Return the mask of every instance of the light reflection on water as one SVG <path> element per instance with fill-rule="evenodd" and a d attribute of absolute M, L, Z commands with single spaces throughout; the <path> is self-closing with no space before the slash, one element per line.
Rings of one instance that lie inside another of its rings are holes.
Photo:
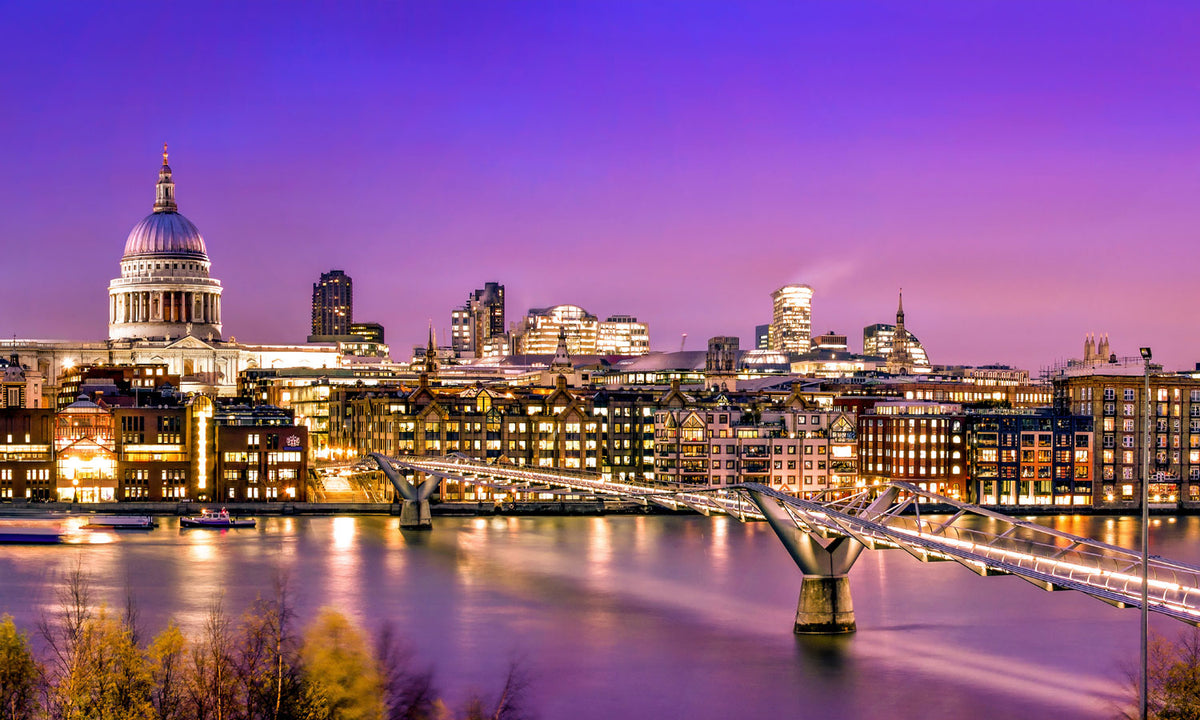
<path fill-rule="evenodd" d="M 605 718 L 822 716 L 912 718 L 1107 717 L 1109 703 L 1123 692 L 1120 664 L 1136 656 L 1138 616 L 1074 593 L 1047 593 L 1012 577 L 980 578 L 951 563 L 919 563 L 901 551 L 865 551 L 850 576 L 860 632 L 844 638 L 796 638 L 790 632 L 801 576 L 768 527 L 719 517 L 438 518 L 430 532 L 400 531 L 395 517 L 260 517 L 257 528 L 226 531 L 181 530 L 173 517 L 153 532 L 94 534 L 110 542 L 57 547 L 11 546 L 0 552 L 0 612 L 9 611 L 27 631 L 53 603 L 53 584 L 77 563 L 92 575 L 97 597 L 117 608 L 130 588 L 152 633 L 173 617 L 187 630 L 198 630 L 216 594 L 235 617 L 282 572 L 290 578 L 301 618 L 323 605 L 336 606 L 370 628 L 386 620 L 410 638 L 421 659 L 436 666 L 442 687 L 452 698 L 470 688 L 491 689 L 499 683 L 512 656 L 527 657 L 535 678 L 535 701 L 542 717 Z M 1156 518 L 1151 524 L 1152 553 L 1189 563 L 1200 558 L 1200 517 Z M 1063 531 L 1134 548 L 1139 541 L 1137 519 L 1066 516 L 1042 521 Z M 1172 636 L 1181 626 L 1155 618 L 1155 628 Z"/>

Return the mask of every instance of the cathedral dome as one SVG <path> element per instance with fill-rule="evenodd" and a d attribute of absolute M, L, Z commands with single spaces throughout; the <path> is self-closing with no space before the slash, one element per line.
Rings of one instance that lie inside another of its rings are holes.
<path fill-rule="evenodd" d="M 127 236 L 123 257 L 128 258 L 135 255 L 153 255 L 190 256 L 207 261 L 206 249 L 202 236 L 194 224 L 184 216 L 176 212 L 154 212 L 138 223 Z"/>
<path fill-rule="evenodd" d="M 154 212 L 137 224 L 127 237 L 124 253 L 125 258 L 144 255 L 187 256 L 206 261 L 208 260 L 204 241 L 195 225 L 178 212 L 171 169 L 167 161 L 167 151 L 164 143 L 163 160 L 156 189 L 156 201 L 153 208 Z"/>

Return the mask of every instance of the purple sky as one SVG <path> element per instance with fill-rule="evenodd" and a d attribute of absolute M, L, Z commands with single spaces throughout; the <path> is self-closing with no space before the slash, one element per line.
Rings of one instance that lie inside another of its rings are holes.
<path fill-rule="evenodd" d="M 649 322 L 655 349 L 701 348 L 710 335 L 737 334 L 750 345 L 754 325 L 770 321 L 770 291 L 793 281 L 814 286 L 814 333 L 837 329 L 858 349 L 863 325 L 892 321 L 897 287 L 904 286 L 907 321 L 937 363 L 1007 362 L 1033 368 L 1080 353 L 1085 332 L 1108 332 L 1118 355 L 1148 344 L 1170 369 L 1200 361 L 1196 316 L 1200 274 L 1200 10 L 1192 3 L 953 2 L 944 3 L 712 3 L 424 2 L 402 5 L 219 3 L 204 11 L 176 9 L 176 3 L 8 3 L 0 11 L 0 308 L 0 336 L 100 339 L 106 335 L 106 294 L 130 228 L 151 209 L 161 142 L 169 141 L 180 209 L 200 228 L 225 294 L 225 335 L 252 342 L 301 342 L 308 331 L 311 284 L 324 269 L 341 268 L 354 278 L 356 320 L 383 322 L 397 358 L 423 339 L 429 317 L 444 334 L 451 309 L 487 280 L 506 284 L 510 321 L 533 307 L 573 302 L 600 316 L 627 312 Z"/>

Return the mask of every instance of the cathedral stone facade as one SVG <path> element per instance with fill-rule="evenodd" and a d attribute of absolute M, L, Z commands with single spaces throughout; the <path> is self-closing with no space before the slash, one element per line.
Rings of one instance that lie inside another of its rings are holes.
<path fill-rule="evenodd" d="M 160 169 L 153 212 L 136 225 L 128 235 L 121 263 L 121 277 L 112 280 L 109 287 L 109 340 L 175 340 L 189 336 L 211 341 L 221 339 L 221 282 L 210 277 L 210 263 L 203 239 L 195 225 L 178 211 L 172 174 L 164 144 L 163 163 Z"/>

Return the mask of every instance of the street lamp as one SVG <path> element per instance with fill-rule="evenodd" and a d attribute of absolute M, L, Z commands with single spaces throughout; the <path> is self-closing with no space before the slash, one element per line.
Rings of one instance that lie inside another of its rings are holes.
<path fill-rule="evenodd" d="M 1140 659 L 1141 663 L 1140 702 L 1140 717 L 1144 720 L 1148 719 L 1148 538 L 1149 528 L 1148 507 L 1149 455 L 1151 450 L 1150 431 L 1150 418 L 1153 407 L 1150 395 L 1150 379 L 1152 354 L 1150 347 L 1141 347 L 1140 352 L 1144 362 L 1144 395 L 1143 454 L 1141 490 L 1141 554 L 1142 558 Z"/>

